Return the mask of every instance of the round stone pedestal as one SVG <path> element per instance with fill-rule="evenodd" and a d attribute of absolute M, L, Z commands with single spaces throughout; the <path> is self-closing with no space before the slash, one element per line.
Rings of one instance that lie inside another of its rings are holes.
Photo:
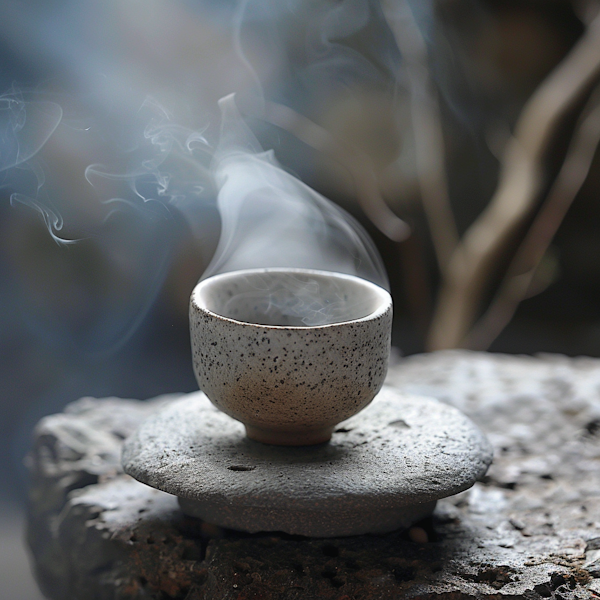
<path fill-rule="evenodd" d="M 403 395 L 386 386 L 364 411 L 337 426 L 330 442 L 319 446 L 289 447 L 264 445 L 246 438 L 243 425 L 217 410 L 201 392 L 186 396 L 150 417 L 124 444 L 123 465 L 126 472 L 146 484 L 177 496 L 183 512 L 219 526 L 248 532 L 275 531 L 317 537 L 331 537 L 387 532 L 409 526 L 432 512 L 437 500 L 460 492 L 472 486 L 486 471 L 492 459 L 491 447 L 482 432 L 461 412 L 432 398 Z"/>

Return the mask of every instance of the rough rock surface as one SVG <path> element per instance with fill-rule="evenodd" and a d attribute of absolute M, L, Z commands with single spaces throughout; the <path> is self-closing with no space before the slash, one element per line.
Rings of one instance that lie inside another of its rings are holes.
<path fill-rule="evenodd" d="M 492 450 L 485 436 L 461 411 L 431 398 L 401 394 L 392 386 L 385 386 L 373 403 L 362 412 L 341 424 L 328 444 L 299 447 L 268 446 L 246 438 L 243 426 L 215 408 L 202 392 L 187 395 L 169 404 L 146 420 L 125 443 L 122 462 L 126 473 L 151 486 L 180 497 L 180 505 L 184 512 L 220 526 L 248 532 L 274 531 L 318 537 L 333 537 L 371 533 L 384 533 L 408 526 L 432 513 L 437 500 L 468 489 L 486 472 L 492 458 Z"/>
<path fill-rule="evenodd" d="M 140 402 L 112 399 L 78 401 L 62 414 L 47 417 L 39 425 L 31 458 L 32 482 L 28 536 L 40 585 L 49 597 L 57 600 L 160 599 L 200 600 L 285 599 L 385 600 L 393 598 L 430 599 L 600 599 L 600 360 L 547 356 L 532 358 L 455 351 L 412 357 L 391 368 L 388 382 L 409 393 L 432 395 L 461 409 L 482 426 L 495 448 L 495 460 L 485 480 L 466 492 L 439 502 L 433 517 L 404 533 L 319 540 L 281 534 L 236 534 L 181 515 L 174 497 L 150 488 L 123 474 L 119 466 L 122 441 L 162 401 Z"/>

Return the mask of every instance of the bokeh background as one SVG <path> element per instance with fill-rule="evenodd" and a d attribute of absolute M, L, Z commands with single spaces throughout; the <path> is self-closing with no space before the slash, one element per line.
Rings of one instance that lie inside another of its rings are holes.
<path fill-rule="evenodd" d="M 209 262 L 218 241 L 220 221 L 207 167 L 219 136 L 218 99 L 235 91 L 246 122 L 265 149 L 273 149 L 284 168 L 355 216 L 370 233 L 384 259 L 395 303 L 394 343 L 404 355 L 431 349 L 431 326 L 444 281 L 445 234 L 462 238 L 493 198 L 511 139 L 531 98 L 593 28 L 597 5 L 583 0 L 432 0 L 428 1 L 222 0 L 4 0 L 0 7 L 0 476 L 0 598 L 28 600 L 39 597 L 29 574 L 21 532 L 27 485 L 24 462 L 36 421 L 82 396 L 143 398 L 197 389 L 191 367 L 187 319 L 188 296 Z M 493 351 L 516 353 L 556 352 L 600 356 L 600 165 L 592 147 L 584 181 L 538 265 L 534 283 L 508 323 L 486 346 Z M 598 80 L 591 75 L 562 114 L 543 151 L 544 180 L 527 213 L 507 238 L 482 295 L 481 313 L 534 219 L 564 160 L 578 122 Z M 177 142 L 195 133 L 197 143 L 181 162 Z M 164 124 L 173 135 L 167 140 L 151 136 Z M 428 213 L 427 194 L 439 203 Z M 173 176 L 166 184 L 156 174 Z"/>

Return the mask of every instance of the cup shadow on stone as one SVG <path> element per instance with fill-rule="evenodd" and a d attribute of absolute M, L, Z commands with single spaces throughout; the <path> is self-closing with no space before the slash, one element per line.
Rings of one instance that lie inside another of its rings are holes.
<path fill-rule="evenodd" d="M 256 463 L 267 463 L 288 467 L 294 465 L 320 463 L 324 461 L 331 463 L 337 463 L 341 466 L 349 458 L 354 448 L 354 444 L 336 440 L 335 432 L 332 441 L 316 445 L 293 447 L 267 445 L 247 438 L 232 435 L 214 439 L 211 450 L 211 454 L 207 457 L 204 452 L 201 453 L 203 460 L 222 464 L 226 462 L 230 463 L 229 470 L 240 472 L 254 470 Z"/>

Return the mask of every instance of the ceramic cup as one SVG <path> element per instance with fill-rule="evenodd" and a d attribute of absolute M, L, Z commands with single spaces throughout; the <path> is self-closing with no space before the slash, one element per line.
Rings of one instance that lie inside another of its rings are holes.
<path fill-rule="evenodd" d="M 381 287 L 357 277 L 330 272 L 299 269 L 253 269 L 226 273 L 210 277 L 200 282 L 193 291 L 190 304 L 190 322 L 194 370 L 200 387 L 216 407 L 244 424 L 249 438 L 264 443 L 282 445 L 310 445 L 329 441 L 335 425 L 355 414 L 369 404 L 380 389 L 386 375 L 390 348 L 392 303 L 389 293 Z"/>

